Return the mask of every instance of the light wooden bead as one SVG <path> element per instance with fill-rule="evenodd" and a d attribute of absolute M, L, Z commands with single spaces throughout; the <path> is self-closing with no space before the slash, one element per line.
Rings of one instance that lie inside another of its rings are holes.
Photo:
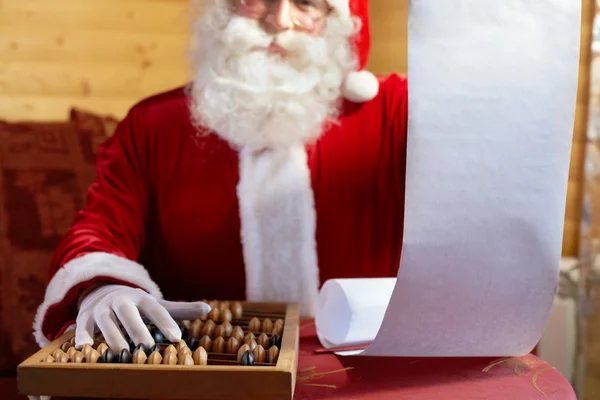
<path fill-rule="evenodd" d="M 163 352 L 163 357 L 165 357 L 169 354 L 171 354 L 171 353 L 176 355 L 177 354 L 177 350 L 176 350 L 175 346 L 171 345 L 168 345 L 166 349 Z"/>
<path fill-rule="evenodd" d="M 187 328 L 185 329 L 190 329 L 191 323 L 191 321 L 189 320 L 181 320 L 182 324 Z"/>
<path fill-rule="evenodd" d="M 226 301 L 221 301 L 218 306 L 219 310 L 222 312 L 230 307 L 230 301 L 224 300 Z"/>
<path fill-rule="evenodd" d="M 208 320 L 210 321 L 207 321 L 202 330 L 201 335 L 211 337 L 209 338 L 214 339 L 214 337 L 216 325 L 212 320 Z"/>
<path fill-rule="evenodd" d="M 222 325 L 218 325 L 215 330 L 214 333 L 215 338 L 220 337 L 225 337 L 226 335 L 226 328 Z"/>
<path fill-rule="evenodd" d="M 227 343 L 226 352 L 230 354 L 236 354 L 239 349 L 240 345 L 240 344 L 236 338 L 232 337 L 230 337 Z"/>
<path fill-rule="evenodd" d="M 191 353 L 190 354 L 186 354 L 181 358 L 179 358 L 179 365 L 194 365 L 194 362 Z"/>
<path fill-rule="evenodd" d="M 233 329 L 231 336 L 234 337 L 241 343 L 244 341 L 244 333 L 241 327 L 239 326 L 235 326 Z"/>
<path fill-rule="evenodd" d="M 174 352 L 168 352 L 170 353 L 166 353 L 163 359 L 163 364 L 168 365 L 176 365 L 178 361 L 178 358 L 176 353 Z"/>
<path fill-rule="evenodd" d="M 231 321 L 233 320 L 233 315 L 230 309 L 229 308 L 225 308 L 227 309 L 222 310 L 221 315 L 221 320 L 225 322 L 226 321 L 230 322 Z"/>
<path fill-rule="evenodd" d="M 189 330 L 191 335 L 197 339 L 201 338 L 201 334 L 203 327 L 203 321 L 199 319 L 195 319 L 191 324 Z"/>
<path fill-rule="evenodd" d="M 69 356 L 64 352 L 61 352 L 55 357 L 57 362 L 62 363 L 68 363 L 71 361 Z"/>
<path fill-rule="evenodd" d="M 221 326 L 223 326 L 225 330 L 225 333 L 224 337 L 228 337 L 232 335 L 233 331 L 233 327 L 231 323 L 229 321 L 225 321 Z"/>
<path fill-rule="evenodd" d="M 43 362 L 54 363 L 56 360 L 55 359 L 52 355 L 48 355 L 41 361 Z"/>
<path fill-rule="evenodd" d="M 253 317 L 250 321 L 248 325 L 248 330 L 251 332 L 260 332 L 261 330 L 261 324 L 260 320 L 256 317 Z"/>
<path fill-rule="evenodd" d="M 85 359 L 85 357 L 82 352 L 78 351 L 75 351 L 70 357 L 72 362 L 77 363 L 83 363 Z"/>
<path fill-rule="evenodd" d="M 266 357 L 266 353 L 262 345 L 257 345 L 252 351 L 255 361 L 256 362 L 264 362 Z"/>
<path fill-rule="evenodd" d="M 249 343 L 256 340 L 256 339 L 255 335 L 251 332 L 244 337 L 244 344 L 251 344 Z"/>
<path fill-rule="evenodd" d="M 271 332 L 273 329 L 274 325 L 271 319 L 269 318 L 267 318 L 263 320 L 261 327 L 261 331 L 264 332 Z"/>
<path fill-rule="evenodd" d="M 73 346 L 74 345 L 69 342 L 66 342 L 62 344 L 60 348 L 65 352 L 67 352 L 69 348 L 72 348 Z"/>
<path fill-rule="evenodd" d="M 269 342 L 270 344 L 270 339 L 266 333 L 262 333 L 259 337 L 258 336 L 257 343 L 263 347 L 264 349 L 268 348 Z"/>
<path fill-rule="evenodd" d="M 182 350 L 181 349 L 185 348 L 189 348 L 184 340 L 180 340 L 175 346 L 175 347 L 178 352 Z"/>
<path fill-rule="evenodd" d="M 71 338 L 69 342 L 72 343 L 70 344 L 74 346 L 76 343 L 76 337 L 74 336 L 72 337 Z"/>
<path fill-rule="evenodd" d="M 215 307 L 211 309 L 211 310 L 208 314 L 208 320 L 217 321 L 219 321 L 220 313 L 220 312 L 219 308 Z"/>
<path fill-rule="evenodd" d="M 224 353 L 225 351 L 225 341 L 223 337 L 220 336 L 216 338 L 212 345 L 212 351 L 215 353 Z"/>
<path fill-rule="evenodd" d="M 208 357 L 207 352 L 204 347 L 199 347 L 194 351 L 193 356 L 194 365 L 207 365 L 208 363 Z"/>
<path fill-rule="evenodd" d="M 253 340 L 248 343 L 247 343 L 252 351 L 258 346 L 257 342 L 254 340 Z"/>
<path fill-rule="evenodd" d="M 238 301 L 234 301 L 236 302 L 233 302 L 230 308 L 231 311 L 234 319 L 238 319 L 242 318 L 243 314 L 243 308 L 240 302 Z"/>
<path fill-rule="evenodd" d="M 178 353 L 178 358 L 180 359 L 185 358 L 186 355 L 192 355 L 192 351 L 187 347 L 180 349 Z"/>
<path fill-rule="evenodd" d="M 55 349 L 51 355 L 56 359 L 58 358 L 59 354 L 66 354 L 62 349 L 58 348 L 56 349 Z"/>
<path fill-rule="evenodd" d="M 240 362 L 241 360 L 242 355 L 247 351 L 251 350 L 248 344 L 243 344 L 239 349 L 237 355 L 237 361 Z"/>
<path fill-rule="evenodd" d="M 156 365 L 157 364 L 161 364 L 163 359 L 162 355 L 157 351 L 153 351 L 148 358 L 147 363 Z"/>
<path fill-rule="evenodd" d="M 96 363 L 97 361 L 101 356 L 99 352 L 97 350 L 93 349 L 92 348 L 85 356 L 85 362 L 88 363 Z"/>
<path fill-rule="evenodd" d="M 208 336 L 204 336 L 200 339 L 199 346 L 200 346 L 204 348 L 207 352 L 210 352 L 212 348 L 212 341 L 210 337 Z"/>
<path fill-rule="evenodd" d="M 137 364 L 145 364 L 148 359 L 147 355 L 146 354 L 143 350 L 140 349 L 134 353 L 132 360 L 132 363 Z"/>
<path fill-rule="evenodd" d="M 278 347 L 274 346 L 272 346 L 267 353 L 266 359 L 267 361 L 267 363 L 276 363 L 278 358 L 279 352 L 279 351 Z"/>
<path fill-rule="evenodd" d="M 274 324 L 276 326 L 283 328 L 284 324 L 284 320 L 282 319 L 277 319 Z"/>
<path fill-rule="evenodd" d="M 88 355 L 91 351 L 95 351 L 91 345 L 87 344 L 83 346 L 82 350 L 81 350 L 85 357 L 89 356 Z"/>
<path fill-rule="evenodd" d="M 104 352 L 108 349 L 108 345 L 105 343 L 101 343 L 97 348 L 98 353 L 102 356 Z"/>
<path fill-rule="evenodd" d="M 67 351 L 66 353 L 72 361 L 75 353 L 77 353 L 77 349 L 74 347 L 70 347 Z"/>

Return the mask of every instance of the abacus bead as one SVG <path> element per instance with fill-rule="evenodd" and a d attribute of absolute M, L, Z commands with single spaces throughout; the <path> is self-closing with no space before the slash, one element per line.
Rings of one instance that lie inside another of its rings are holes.
<path fill-rule="evenodd" d="M 222 325 L 224 327 L 225 331 L 225 337 L 227 337 L 231 336 L 233 331 L 233 327 L 229 321 L 225 321 Z"/>
<path fill-rule="evenodd" d="M 126 364 L 131 362 L 131 358 L 132 358 L 130 351 L 127 349 L 122 349 L 119 353 L 117 360 L 118 363 Z"/>
<path fill-rule="evenodd" d="M 215 336 L 214 337 L 215 332 L 215 327 L 217 327 L 213 324 L 211 324 L 209 323 L 213 321 L 210 321 L 205 324 L 201 334 L 203 336 L 207 336 L 211 338 L 212 340 Z"/>
<path fill-rule="evenodd" d="M 178 326 L 179 326 L 181 332 L 182 338 L 186 338 L 188 335 L 188 330 L 186 326 L 181 322 L 178 322 Z"/>
<path fill-rule="evenodd" d="M 237 355 L 237 361 L 240 362 L 241 360 L 242 355 L 246 353 L 247 352 L 251 351 L 249 345 L 245 344 L 239 348 Z"/>
<path fill-rule="evenodd" d="M 177 352 L 176 348 L 172 345 L 168 345 L 164 351 L 163 354 L 166 358 L 166 355 L 171 353 L 176 354 L 177 354 Z"/>
<path fill-rule="evenodd" d="M 253 350 L 252 352 L 255 361 L 260 363 L 264 362 L 266 357 L 266 353 L 264 349 L 261 345 L 257 345 Z"/>
<path fill-rule="evenodd" d="M 214 332 L 214 336 L 217 337 L 225 337 L 226 335 L 225 331 L 225 327 L 222 325 L 218 325 L 215 330 Z"/>
<path fill-rule="evenodd" d="M 258 344 L 257 343 L 255 340 L 253 340 L 248 343 L 247 343 L 252 351 L 256 348 Z"/>
<path fill-rule="evenodd" d="M 255 335 L 251 332 L 244 337 L 244 342 L 245 344 L 249 344 L 256 339 Z"/>
<path fill-rule="evenodd" d="M 199 343 L 200 346 L 204 348 L 207 352 L 210 352 L 212 347 L 212 340 L 207 336 L 203 336 Z"/>
<path fill-rule="evenodd" d="M 190 354 L 186 354 L 184 358 L 182 359 L 184 360 L 180 359 L 180 364 L 185 365 L 194 365 L 194 362 L 192 357 L 190 352 Z"/>
<path fill-rule="evenodd" d="M 235 302 L 234 301 L 231 307 L 231 309 L 230 307 L 234 319 L 238 319 L 242 318 L 243 314 L 243 308 L 240 302 L 238 301 Z"/>
<path fill-rule="evenodd" d="M 89 353 L 93 350 L 94 350 L 93 347 L 88 344 L 87 344 L 83 346 L 82 351 L 83 355 L 86 357 L 87 357 Z"/>
<path fill-rule="evenodd" d="M 186 343 L 188 347 L 192 352 L 196 350 L 197 349 L 199 345 L 199 341 L 193 336 L 191 336 L 186 339 Z"/>
<path fill-rule="evenodd" d="M 270 340 L 266 333 L 262 333 L 258 338 L 256 342 L 264 348 L 268 348 L 270 343 Z"/>
<path fill-rule="evenodd" d="M 212 351 L 216 353 L 224 353 L 225 351 L 225 341 L 223 337 L 220 336 L 216 338 L 212 345 Z"/>
<path fill-rule="evenodd" d="M 170 353 L 166 353 L 163 359 L 163 364 L 170 365 L 176 365 L 178 360 L 177 354 L 172 352 L 168 352 Z"/>
<path fill-rule="evenodd" d="M 266 358 L 267 362 L 270 363 L 276 363 L 277 361 L 278 356 L 279 352 L 279 348 L 275 346 L 272 346 L 267 353 Z"/>
<path fill-rule="evenodd" d="M 180 340 L 175 346 L 176 350 L 179 351 L 183 348 L 187 348 L 188 347 L 185 341 L 186 340 Z"/>
<path fill-rule="evenodd" d="M 70 362 L 70 358 L 69 357 L 65 352 L 60 352 L 62 353 L 58 353 L 57 357 L 55 357 L 57 362 L 62 363 L 66 363 Z"/>
<path fill-rule="evenodd" d="M 273 329 L 274 324 L 273 323 L 271 319 L 267 318 L 263 320 L 261 328 L 262 332 L 271 332 Z"/>
<path fill-rule="evenodd" d="M 76 343 L 76 337 L 75 336 L 71 337 L 71 338 L 69 342 L 74 346 Z"/>
<path fill-rule="evenodd" d="M 153 341 L 154 339 L 155 343 L 161 343 L 164 341 L 164 337 L 163 333 L 159 330 L 158 329 L 153 332 L 152 333 Z"/>
<path fill-rule="evenodd" d="M 145 364 L 148 358 L 146 354 L 142 349 L 138 349 L 134 354 L 132 360 L 133 363 L 136 364 Z"/>
<path fill-rule="evenodd" d="M 181 360 L 187 355 L 192 355 L 192 351 L 188 348 L 186 347 L 181 349 L 180 349 L 178 353 L 178 359 Z"/>
<path fill-rule="evenodd" d="M 101 357 L 99 352 L 97 350 L 91 349 L 93 350 L 89 351 L 85 357 L 85 362 L 88 363 L 97 363 L 100 358 Z"/>
<path fill-rule="evenodd" d="M 104 354 L 101 355 L 100 362 L 105 363 L 112 363 L 115 361 L 116 357 L 115 353 L 109 348 L 108 348 L 102 353 Z"/>
<path fill-rule="evenodd" d="M 41 361 L 44 362 L 52 363 L 56 361 L 54 357 L 52 355 L 48 355 Z"/>
<path fill-rule="evenodd" d="M 271 346 L 275 346 L 278 348 L 282 347 L 281 346 L 281 338 L 280 336 L 275 334 L 271 338 Z"/>
<path fill-rule="evenodd" d="M 84 361 L 85 357 L 82 352 L 77 351 L 71 355 L 71 361 L 75 363 L 81 363 Z"/>
<path fill-rule="evenodd" d="M 135 347 L 132 351 L 133 354 L 137 353 L 140 350 L 146 354 L 146 356 L 150 354 L 149 348 L 145 345 L 145 344 L 141 343 L 136 346 Z"/>
<path fill-rule="evenodd" d="M 67 351 L 66 353 L 72 361 L 74 355 L 77 351 L 75 347 L 70 347 Z"/>
<path fill-rule="evenodd" d="M 219 321 L 220 313 L 219 309 L 215 307 L 211 309 L 212 310 L 208 313 L 207 318 L 210 320 L 215 321 Z"/>
<path fill-rule="evenodd" d="M 225 321 L 229 322 L 233 320 L 233 315 L 230 309 L 228 307 L 221 312 L 221 320 L 225 322 Z"/>
<path fill-rule="evenodd" d="M 233 330 L 231 336 L 236 338 L 240 343 L 244 341 L 244 333 L 241 327 L 239 326 L 237 326 L 233 328 Z"/>
<path fill-rule="evenodd" d="M 208 357 L 206 350 L 202 347 L 198 347 L 193 354 L 193 360 L 195 365 L 207 365 Z"/>
<path fill-rule="evenodd" d="M 153 351 L 148 358 L 147 363 L 150 364 L 161 364 L 163 359 L 162 355 L 157 351 Z"/>
<path fill-rule="evenodd" d="M 191 336 L 197 338 L 198 340 L 201 336 L 201 332 L 203 327 L 203 321 L 199 319 L 195 319 L 191 324 L 189 331 Z"/>
<path fill-rule="evenodd" d="M 251 332 L 260 332 L 261 328 L 261 324 L 260 320 L 256 317 L 253 317 L 250 321 L 248 325 L 248 330 Z"/>
<path fill-rule="evenodd" d="M 70 342 L 66 342 L 62 344 L 60 348 L 65 352 L 67 352 L 69 348 L 72 348 L 73 346 Z"/>
<path fill-rule="evenodd" d="M 97 350 L 100 354 L 102 356 L 108 348 L 108 345 L 105 343 L 100 343 L 97 348 Z"/>
<path fill-rule="evenodd" d="M 237 339 L 231 336 L 227 342 L 226 352 L 232 354 L 236 354 L 239 349 L 240 345 Z"/>
<path fill-rule="evenodd" d="M 58 348 L 53 351 L 52 356 L 56 359 L 58 358 L 59 354 L 66 354 L 62 349 Z"/>
<path fill-rule="evenodd" d="M 157 343 L 148 349 L 147 354 L 149 355 L 156 351 L 157 352 L 162 353 L 163 350 L 161 349 L 164 347 Z"/>
<path fill-rule="evenodd" d="M 244 352 L 241 358 L 240 363 L 242 365 L 254 365 L 254 357 L 251 351 L 248 351 Z"/>

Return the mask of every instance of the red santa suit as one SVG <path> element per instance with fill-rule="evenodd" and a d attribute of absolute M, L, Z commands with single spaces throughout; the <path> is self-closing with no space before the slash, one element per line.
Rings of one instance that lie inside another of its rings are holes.
<path fill-rule="evenodd" d="M 250 215 L 251 203 L 244 213 L 242 205 L 252 196 L 255 202 L 261 199 L 261 185 L 248 182 L 240 190 L 240 181 L 245 171 L 239 152 L 216 134 L 200 136 L 191 121 L 189 103 L 185 88 L 180 88 L 145 99 L 133 107 L 112 136 L 100 147 L 97 157 L 97 179 L 90 189 L 87 204 L 78 214 L 72 227 L 56 250 L 51 267 L 52 278 L 34 323 L 35 336 L 41 347 L 64 332 L 76 320 L 78 297 L 94 283 L 107 282 L 139 287 L 160 298 L 190 301 L 211 298 L 288 301 L 286 293 L 294 291 L 295 280 L 303 275 L 286 264 L 303 257 L 309 264 L 314 253 L 317 285 L 331 278 L 396 276 L 400 260 L 403 227 L 405 159 L 407 124 L 407 80 L 397 74 L 379 78 L 379 89 L 366 99 L 358 99 L 348 93 L 340 118 L 340 123 L 329 127 L 316 142 L 306 145 L 301 153 L 293 155 L 299 170 L 281 170 L 278 177 L 283 186 L 305 173 L 310 185 L 312 210 L 293 213 L 294 220 L 287 220 L 285 208 L 271 215 L 267 203 L 261 215 Z M 270 223 L 298 227 L 299 232 L 290 231 L 290 237 L 272 235 L 269 243 L 252 241 Z M 253 275 L 259 260 L 283 261 L 281 272 Z M 361 69 L 365 66 L 368 49 L 368 31 L 365 8 L 360 11 L 364 24 L 361 37 Z M 296 234 L 307 241 L 295 249 Z M 266 286 L 260 284 L 269 280 L 271 274 L 279 275 Z M 304 228 L 312 224 L 315 229 L 314 234 Z"/>

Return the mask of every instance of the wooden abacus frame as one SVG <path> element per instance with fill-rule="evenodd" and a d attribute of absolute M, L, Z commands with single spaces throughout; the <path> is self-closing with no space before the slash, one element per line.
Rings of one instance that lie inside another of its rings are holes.
<path fill-rule="evenodd" d="M 298 304 L 262 303 L 242 302 L 244 315 L 258 313 L 262 319 L 272 316 L 284 317 L 284 325 L 279 355 L 275 366 L 209 365 L 177 365 L 78 363 L 49 363 L 41 361 L 74 336 L 73 331 L 67 333 L 54 341 L 23 362 L 18 367 L 18 385 L 20 393 L 27 395 L 41 396 L 91 398 L 170 399 L 262 399 L 293 399 L 298 361 L 300 311 Z"/>

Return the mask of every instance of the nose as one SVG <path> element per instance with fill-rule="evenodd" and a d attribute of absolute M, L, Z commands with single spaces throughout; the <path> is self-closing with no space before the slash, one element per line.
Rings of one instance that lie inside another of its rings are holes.
<path fill-rule="evenodd" d="M 273 6 L 269 18 L 271 27 L 276 31 L 280 31 L 292 29 L 294 25 L 292 16 L 291 12 L 292 12 L 291 6 L 289 0 L 277 0 Z"/>

